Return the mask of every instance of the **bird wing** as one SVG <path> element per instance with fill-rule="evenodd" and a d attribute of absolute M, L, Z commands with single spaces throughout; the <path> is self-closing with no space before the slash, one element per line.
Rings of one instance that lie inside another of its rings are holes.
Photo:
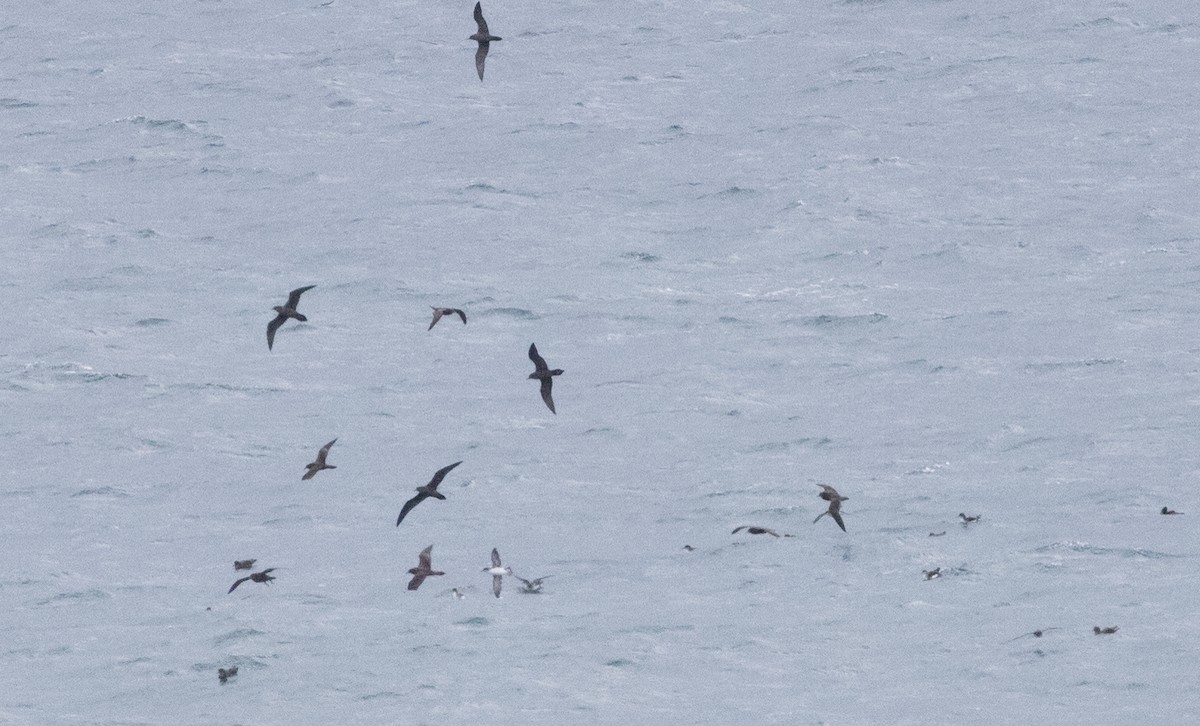
<path fill-rule="evenodd" d="M 273 342 L 276 332 L 281 325 L 287 320 L 287 316 L 281 313 L 269 322 L 267 329 L 267 337 L 269 350 L 273 349 Z"/>
<path fill-rule="evenodd" d="M 538 352 L 535 344 L 531 344 L 528 354 L 530 359 L 534 364 L 537 372 L 544 372 L 549 370 L 545 360 Z"/>
<path fill-rule="evenodd" d="M 464 324 L 466 324 L 467 320 L 466 316 L 464 311 L 460 309 L 451 309 L 451 312 L 457 314 L 461 319 Z"/>
<path fill-rule="evenodd" d="M 418 574 L 413 576 L 413 577 L 408 584 L 407 589 L 411 591 L 417 590 L 422 583 L 426 578 L 426 574 Z"/>
<path fill-rule="evenodd" d="M 442 309 L 434 307 L 433 310 L 433 317 L 431 322 L 427 330 L 432 330 L 433 326 L 434 327 L 444 314 Z"/>
<path fill-rule="evenodd" d="M 834 520 L 842 530 L 843 532 L 847 532 L 845 526 L 841 516 L 839 512 L 833 509 L 828 512 Z"/>
<path fill-rule="evenodd" d="M 419 554 L 419 568 L 425 570 L 431 569 L 431 555 L 432 545 L 430 545 Z"/>
<path fill-rule="evenodd" d="M 502 566 L 500 557 L 497 549 L 493 548 L 491 555 L 491 561 L 493 567 L 500 567 Z"/>
<path fill-rule="evenodd" d="M 318 470 L 317 462 L 315 462 L 306 466 L 307 471 L 302 477 L 302 481 L 310 480 L 315 476 Z"/>
<path fill-rule="evenodd" d="M 418 493 L 418 494 L 406 502 L 399 514 L 396 524 L 398 526 L 409 512 L 423 500 L 429 496 L 423 493 Z"/>
<path fill-rule="evenodd" d="M 490 44 L 488 41 L 480 41 L 475 56 L 475 60 L 477 72 L 481 82 L 484 77 L 485 63 Z"/>
<path fill-rule="evenodd" d="M 552 378 L 546 377 L 541 379 L 540 393 L 543 400 L 551 412 L 557 415 L 552 397 Z"/>
<path fill-rule="evenodd" d="M 315 287 L 315 285 L 310 285 L 303 287 L 290 291 L 285 308 L 286 307 L 292 310 L 296 310 L 300 297 L 304 292 Z"/>
<path fill-rule="evenodd" d="M 247 581 L 251 579 L 250 577 L 244 577 L 235 581 L 229 589 L 227 594 L 231 593 L 242 583 Z"/>
<path fill-rule="evenodd" d="M 483 16 L 480 2 L 477 2 L 474 8 L 473 15 L 478 27 L 478 32 L 485 36 L 490 35 L 486 21 Z"/>
<path fill-rule="evenodd" d="M 495 597 L 499 598 L 501 593 L 502 583 L 502 575 L 493 575 L 493 592 Z"/>
<path fill-rule="evenodd" d="M 320 449 L 318 453 L 316 462 L 313 462 L 324 467 L 329 451 L 337 440 L 336 438 L 329 442 Z"/>
<path fill-rule="evenodd" d="M 735 534 L 743 530 L 748 528 L 747 524 L 746 526 L 745 524 L 734 529 L 731 533 L 731 534 Z"/>
<path fill-rule="evenodd" d="M 427 486 L 431 489 L 436 489 L 448 473 L 463 462 L 461 460 L 436 471 L 432 478 Z"/>

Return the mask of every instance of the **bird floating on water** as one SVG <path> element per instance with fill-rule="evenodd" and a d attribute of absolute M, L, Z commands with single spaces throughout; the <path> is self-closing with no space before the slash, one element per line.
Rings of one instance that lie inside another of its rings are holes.
<path fill-rule="evenodd" d="M 433 318 L 427 330 L 431 330 L 439 321 L 443 316 L 457 314 L 466 325 L 467 319 L 464 311 L 460 309 L 431 306 L 433 310 Z"/>
<path fill-rule="evenodd" d="M 229 589 L 227 594 L 232 593 L 242 582 L 250 581 L 267 584 L 276 578 L 268 574 L 276 568 L 269 568 L 259 572 L 236 580 Z"/>
<path fill-rule="evenodd" d="M 928 536 L 931 537 L 940 537 L 945 535 L 947 531 L 942 531 L 940 532 L 930 532 Z"/>
<path fill-rule="evenodd" d="M 273 343 L 276 331 L 290 318 L 306 323 L 307 318 L 296 310 L 301 295 L 306 291 L 315 287 L 317 285 L 310 285 L 290 291 L 286 304 L 272 308 L 278 313 L 276 317 L 269 322 L 267 329 L 268 350 L 273 349 Z"/>
<path fill-rule="evenodd" d="M 550 369 L 544 359 L 538 352 L 535 344 L 531 344 L 528 355 L 535 366 L 535 372 L 529 375 L 528 379 L 540 379 L 540 395 L 552 414 L 557 414 L 552 397 L 552 377 L 560 375 L 565 371 L 561 369 Z"/>
<path fill-rule="evenodd" d="M 1115 626 L 1102 628 L 1098 626 L 1094 626 L 1093 630 L 1095 635 L 1099 635 L 1114 634 L 1119 630 L 1119 626 Z"/>
<path fill-rule="evenodd" d="M 250 570 L 257 561 L 256 559 L 248 559 L 244 560 L 234 560 L 234 567 L 235 571 L 240 570 Z"/>
<path fill-rule="evenodd" d="M 1164 506 L 1161 511 L 1161 515 L 1179 515 L 1183 513 L 1173 510 L 1169 509 L 1168 507 Z"/>
<path fill-rule="evenodd" d="M 823 490 L 818 496 L 822 499 L 829 502 L 828 510 L 820 514 L 817 518 L 813 520 L 814 525 L 822 517 L 828 514 L 845 533 L 846 529 L 840 511 L 841 502 L 848 500 L 848 497 L 841 496 L 833 487 L 826 485 L 818 484 Z"/>
<path fill-rule="evenodd" d="M 755 526 L 743 525 L 734 529 L 730 534 L 735 534 L 743 530 L 747 530 L 748 534 L 755 535 L 767 534 L 777 538 L 781 537 L 794 537 L 794 535 L 786 534 L 781 535 L 772 529 L 763 527 Z"/>
<path fill-rule="evenodd" d="M 959 513 L 959 517 L 961 518 L 964 525 L 975 522 L 980 521 L 982 515 L 969 516 L 964 513 Z"/>
<path fill-rule="evenodd" d="M 396 524 L 398 527 L 407 514 L 423 500 L 430 497 L 442 500 L 447 498 L 436 490 L 448 472 L 463 462 L 458 461 L 437 471 L 427 485 L 415 489 L 419 493 L 404 504 L 399 514 Z"/>
<path fill-rule="evenodd" d="M 433 545 L 430 545 L 419 553 L 419 566 L 409 569 L 408 573 L 414 575 L 408 584 L 407 589 L 411 591 L 417 590 L 424 580 L 429 576 L 441 576 L 445 574 L 444 572 L 431 570 L 431 551 Z"/>
<path fill-rule="evenodd" d="M 225 668 L 218 668 L 218 676 L 220 683 L 225 684 L 229 678 L 235 677 L 238 673 L 238 666 L 233 666 L 227 669 Z"/>
<path fill-rule="evenodd" d="M 942 568 L 938 567 L 932 570 L 923 570 L 923 575 L 924 573 L 926 581 L 933 579 L 941 577 L 941 569 Z"/>
<path fill-rule="evenodd" d="M 502 566 L 500 557 L 496 548 L 493 548 L 491 555 L 491 566 L 483 568 L 482 572 L 493 575 L 493 593 L 497 599 L 501 596 L 502 581 L 503 575 L 512 575 L 511 568 Z"/>
<path fill-rule="evenodd" d="M 319 471 L 327 469 L 334 469 L 338 467 L 326 463 L 327 456 L 332 446 L 337 440 L 336 438 L 326 444 L 320 449 L 314 462 L 306 465 L 307 472 L 302 476 L 302 480 L 308 480 L 314 477 Z"/>
<path fill-rule="evenodd" d="M 485 61 L 488 54 L 491 41 L 499 41 L 503 39 L 490 34 L 487 23 L 483 16 L 480 1 L 474 6 L 473 17 L 477 24 L 477 32 L 468 38 L 478 42 L 478 47 L 475 57 L 476 66 L 479 79 L 483 82 L 485 66 Z"/>

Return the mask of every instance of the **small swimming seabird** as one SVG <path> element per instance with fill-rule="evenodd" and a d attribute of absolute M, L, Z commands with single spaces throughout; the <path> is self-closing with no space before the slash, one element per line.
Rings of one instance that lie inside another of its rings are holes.
<path fill-rule="evenodd" d="M 473 16 L 477 24 L 478 32 L 468 38 L 478 42 L 478 47 L 475 58 L 478 76 L 482 82 L 484 76 L 485 62 L 491 41 L 499 41 L 503 39 L 490 34 L 487 23 L 483 16 L 480 2 L 477 2 L 474 8 Z"/>
<path fill-rule="evenodd" d="M 465 313 L 462 309 L 437 307 L 431 306 L 433 310 L 433 317 L 427 331 L 432 329 L 444 315 L 448 315 L 457 314 L 465 325 L 467 321 Z"/>
<path fill-rule="evenodd" d="M 941 532 L 930 532 L 928 536 L 931 537 L 940 537 L 945 535 L 947 531 L 943 531 Z"/>
<path fill-rule="evenodd" d="M 515 577 L 523 583 L 523 587 L 522 592 L 530 594 L 540 594 L 542 589 L 542 582 L 552 576 L 545 576 L 532 580 L 528 580 L 519 576 L 513 575 Z"/>
<path fill-rule="evenodd" d="M 782 536 L 773 530 L 773 529 L 755 526 L 743 525 L 734 529 L 730 534 L 735 534 L 745 529 L 750 535 L 756 535 L 767 534 L 777 538 Z M 785 534 L 782 537 L 792 537 L 795 535 Z"/>
<path fill-rule="evenodd" d="M 238 673 L 238 666 L 233 666 L 227 669 L 225 668 L 218 668 L 218 676 L 220 683 L 225 684 L 229 678 L 235 677 Z"/>
<path fill-rule="evenodd" d="M 429 576 L 441 576 L 446 573 L 439 571 L 435 571 L 431 569 L 431 556 L 432 544 L 420 552 L 418 566 L 410 569 L 408 573 L 414 575 L 408 584 L 407 589 L 413 591 L 417 590 L 424 580 Z"/>
<path fill-rule="evenodd" d="M 334 469 L 338 467 L 326 464 L 326 459 L 331 447 L 337 440 L 336 438 L 322 447 L 319 451 L 315 461 L 306 465 L 307 473 L 302 476 L 302 480 L 308 480 L 314 477 L 320 471 L 326 469 Z"/>
<path fill-rule="evenodd" d="M 465 594 L 457 588 L 452 588 L 451 593 L 454 598 L 460 600 L 465 598 Z"/>
<path fill-rule="evenodd" d="M 849 499 L 840 495 L 832 486 L 817 484 L 824 490 L 817 496 L 829 502 L 829 506 L 827 511 L 820 514 L 817 518 L 813 520 L 814 525 L 822 517 L 826 515 L 830 515 L 844 533 L 846 529 L 840 513 L 841 502 Z"/>
<path fill-rule="evenodd" d="M 296 311 L 300 296 L 306 291 L 315 288 L 316 284 L 303 287 L 290 291 L 286 304 L 281 306 L 276 306 L 272 308 L 277 312 L 277 316 L 268 324 L 267 331 L 268 349 L 272 349 L 276 331 L 287 319 L 292 318 L 305 323 L 307 318 Z"/>
<path fill-rule="evenodd" d="M 544 359 L 539 355 L 535 344 L 531 344 L 528 354 L 535 367 L 535 372 L 529 375 L 528 379 L 539 379 L 541 383 L 540 390 L 542 398 L 552 413 L 556 414 L 554 403 L 552 397 L 552 377 L 560 375 L 565 371 L 561 369 L 549 369 Z"/>
<path fill-rule="evenodd" d="M 1061 629 L 1057 627 L 1050 627 L 1037 630 L 1024 634 L 1018 636 L 1006 642 L 1012 642 L 1018 639 L 1031 636 L 1037 638 L 1041 638 L 1047 632 Z"/>
<path fill-rule="evenodd" d="M 259 572 L 236 580 L 229 589 L 227 594 L 232 593 L 242 582 L 250 581 L 267 584 L 276 578 L 269 575 L 275 568 L 269 568 Z"/>
<path fill-rule="evenodd" d="M 511 568 L 502 566 L 500 557 L 496 548 L 493 548 L 491 555 L 491 567 L 485 567 L 482 571 L 493 576 L 493 592 L 496 598 L 501 597 L 502 579 L 503 575 L 512 575 Z"/>
<path fill-rule="evenodd" d="M 234 561 L 234 567 L 235 571 L 240 570 L 247 570 L 252 568 L 257 559 L 248 559 L 246 560 L 238 560 Z"/>
<path fill-rule="evenodd" d="M 959 517 L 961 518 L 964 525 L 971 523 L 977 522 L 981 519 L 981 515 L 969 516 L 964 513 L 959 513 Z"/>
<path fill-rule="evenodd" d="M 1101 628 L 1098 626 L 1094 626 L 1093 630 L 1095 635 L 1109 634 L 1113 634 L 1119 630 L 1119 626 Z"/>
<path fill-rule="evenodd" d="M 689 545 L 691 544 L 684 544 L 683 549 L 689 552 L 695 551 L 696 547 Z"/>
<path fill-rule="evenodd" d="M 1161 509 L 1161 515 L 1178 515 L 1183 513 L 1172 510 L 1165 506 Z"/>
<path fill-rule="evenodd" d="M 923 575 L 924 573 L 926 581 L 933 579 L 941 577 L 941 570 L 939 566 L 933 570 L 923 570 Z"/>
<path fill-rule="evenodd" d="M 447 498 L 438 492 L 437 488 L 448 472 L 463 462 L 458 461 L 437 471 L 427 485 L 416 488 L 418 494 L 406 502 L 399 514 L 396 524 L 398 526 L 409 512 L 422 501 L 429 497 L 443 500 Z"/>

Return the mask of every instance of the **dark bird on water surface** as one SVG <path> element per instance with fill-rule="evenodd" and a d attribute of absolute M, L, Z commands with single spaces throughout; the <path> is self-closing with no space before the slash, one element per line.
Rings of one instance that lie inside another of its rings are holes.
<path fill-rule="evenodd" d="M 218 674 L 219 680 L 222 684 L 226 683 L 229 678 L 235 677 L 238 673 L 238 666 L 233 666 L 227 669 L 225 668 L 218 668 Z"/>
<path fill-rule="evenodd" d="M 743 525 L 734 529 L 730 534 L 735 534 L 745 529 L 750 535 L 756 535 L 767 534 L 777 538 L 782 536 L 773 530 L 773 529 L 755 526 Z M 785 534 L 781 537 L 792 537 L 795 535 Z"/>
<path fill-rule="evenodd" d="M 417 590 L 425 579 L 429 576 L 441 576 L 445 574 L 444 572 L 431 570 L 431 556 L 432 544 L 419 553 L 419 562 L 418 566 L 410 569 L 408 573 L 414 575 L 408 584 L 407 589 L 413 591 Z"/>
<path fill-rule="evenodd" d="M 512 574 L 511 568 L 502 566 L 500 556 L 497 549 L 493 548 L 491 555 L 491 566 L 483 568 L 482 572 L 493 575 L 493 592 L 496 598 L 501 597 L 502 580 L 503 576 Z"/>
<path fill-rule="evenodd" d="M 255 559 L 248 559 L 244 560 L 236 560 L 234 563 L 234 570 L 246 570 L 251 569 L 257 560 Z"/>
<path fill-rule="evenodd" d="M 317 285 L 310 285 L 290 291 L 286 304 L 281 306 L 276 306 L 272 308 L 277 312 L 277 316 L 267 325 L 267 336 L 269 351 L 273 346 L 273 341 L 277 330 L 287 319 L 292 318 L 305 323 L 308 319 L 296 310 L 301 295 L 306 291 L 315 287 Z"/>
<path fill-rule="evenodd" d="M 1119 626 L 1115 626 L 1102 628 L 1098 626 L 1094 626 L 1093 630 L 1095 635 L 1110 634 L 1114 634 L 1119 630 Z"/>
<path fill-rule="evenodd" d="M 982 515 L 969 516 L 964 513 L 960 513 L 958 516 L 961 518 L 964 525 L 980 521 Z"/>
<path fill-rule="evenodd" d="M 939 566 L 933 570 L 923 570 L 923 575 L 924 573 L 926 581 L 941 577 L 941 571 Z"/>
<path fill-rule="evenodd" d="M 841 502 L 849 499 L 841 495 L 831 486 L 818 484 L 823 490 L 818 496 L 822 499 L 828 501 L 829 505 L 827 511 L 820 514 L 817 518 L 813 520 L 814 525 L 822 516 L 829 515 L 844 532 L 846 531 L 840 512 Z"/>
<path fill-rule="evenodd" d="M 535 344 L 531 344 L 528 354 L 530 359 L 535 364 L 535 372 L 529 375 L 528 379 L 540 379 L 540 387 L 541 397 L 553 414 L 556 414 L 554 403 L 552 397 L 552 377 L 560 375 L 564 372 L 561 368 L 551 370 L 537 350 Z"/>
<path fill-rule="evenodd" d="M 430 497 L 445 500 L 445 496 L 438 492 L 437 488 L 448 472 L 463 462 L 458 461 L 437 471 L 427 485 L 416 488 L 418 494 L 406 502 L 399 514 L 396 524 L 398 527 L 407 514 L 423 500 Z"/>
<path fill-rule="evenodd" d="M 1047 632 L 1061 629 L 1056 627 L 1050 627 L 1037 630 L 1021 635 L 1009 640 L 1008 642 L 1012 642 L 1018 639 L 1029 637 L 1041 638 Z"/>
<path fill-rule="evenodd" d="M 431 306 L 433 310 L 433 317 L 427 331 L 432 329 L 439 321 L 444 316 L 457 314 L 465 325 L 467 321 L 465 313 L 462 309 Z"/>
<path fill-rule="evenodd" d="M 931 537 L 940 537 L 945 535 L 947 531 L 943 531 L 941 532 L 930 532 L 928 536 Z"/>
<path fill-rule="evenodd" d="M 276 578 L 268 574 L 276 568 L 269 568 L 259 572 L 236 580 L 229 589 L 227 594 L 232 593 L 242 582 L 250 581 L 267 584 Z"/>
<path fill-rule="evenodd" d="M 483 16 L 481 5 L 478 1 L 474 7 L 473 16 L 477 24 L 478 32 L 468 38 L 478 42 L 478 47 L 475 58 L 478 76 L 482 82 L 484 75 L 485 63 L 491 41 L 499 41 L 503 39 L 490 34 L 487 23 Z"/>
<path fill-rule="evenodd" d="M 1172 510 L 1164 506 L 1161 511 L 1161 515 L 1176 515 L 1183 514 L 1177 511 Z"/>
<path fill-rule="evenodd" d="M 334 469 L 338 467 L 326 463 L 327 456 L 332 446 L 337 440 L 336 438 L 329 442 L 320 449 L 314 462 L 306 465 L 307 472 L 302 476 L 302 480 L 308 480 L 314 477 L 320 471 L 326 469 Z"/>

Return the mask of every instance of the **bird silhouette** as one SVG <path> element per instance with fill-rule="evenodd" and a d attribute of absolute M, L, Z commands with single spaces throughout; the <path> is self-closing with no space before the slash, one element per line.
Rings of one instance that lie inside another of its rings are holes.
<path fill-rule="evenodd" d="M 419 553 L 419 562 L 418 566 L 410 569 L 408 573 L 414 575 L 408 584 L 407 589 L 413 591 L 417 590 L 425 579 L 429 576 L 441 576 L 445 574 L 444 572 L 431 570 L 431 558 L 432 544 Z"/>
<path fill-rule="evenodd" d="M 422 501 L 427 498 L 432 497 L 438 499 L 445 500 L 445 496 L 438 492 L 437 488 L 448 472 L 463 462 L 458 461 L 437 471 L 427 485 L 415 489 L 419 493 L 404 504 L 399 514 L 396 524 L 398 527 L 408 513 Z"/>
<path fill-rule="evenodd" d="M 277 316 L 269 322 L 267 329 L 268 350 L 273 349 L 273 343 L 276 331 L 287 319 L 292 318 L 305 323 L 308 319 L 296 310 L 301 295 L 306 291 L 312 289 L 316 285 L 310 285 L 290 291 L 286 304 L 272 308 L 277 312 Z"/>
<path fill-rule="evenodd" d="M 267 584 L 276 578 L 268 574 L 276 568 L 269 568 L 259 572 L 236 580 L 229 589 L 227 594 L 232 593 L 242 582 L 250 581 Z"/>
<path fill-rule="evenodd" d="M 551 370 L 537 350 L 535 344 L 531 344 L 528 354 L 530 359 L 535 364 L 535 372 L 529 375 L 528 379 L 540 379 L 540 387 L 541 397 L 553 414 L 557 414 L 552 397 L 552 377 L 560 375 L 564 372 L 561 368 Z"/>
<path fill-rule="evenodd" d="M 481 5 L 478 1 L 474 7 L 473 16 L 477 24 L 478 31 L 468 38 L 478 42 L 478 47 L 475 57 L 477 72 L 480 80 L 483 81 L 486 58 L 488 54 L 491 41 L 499 41 L 503 39 L 490 34 L 487 23 L 483 16 Z"/>
<path fill-rule="evenodd" d="M 302 476 L 302 480 L 308 480 L 314 477 L 320 471 L 326 469 L 334 469 L 338 467 L 326 464 L 326 460 L 330 449 L 337 440 L 336 438 L 322 447 L 319 451 L 315 461 L 306 465 L 307 472 Z"/>

